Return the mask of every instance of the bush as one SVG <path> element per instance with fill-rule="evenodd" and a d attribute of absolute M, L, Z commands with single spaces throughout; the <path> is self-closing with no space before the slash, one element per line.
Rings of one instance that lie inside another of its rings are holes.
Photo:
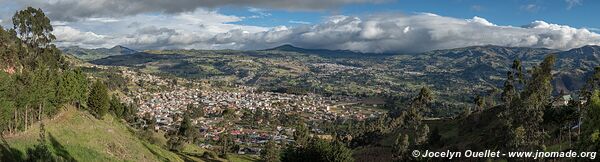
<path fill-rule="evenodd" d="M 218 158 L 218 157 L 217 153 L 211 151 L 207 151 L 203 153 L 202 157 L 205 158 L 210 159 L 214 159 Z"/>

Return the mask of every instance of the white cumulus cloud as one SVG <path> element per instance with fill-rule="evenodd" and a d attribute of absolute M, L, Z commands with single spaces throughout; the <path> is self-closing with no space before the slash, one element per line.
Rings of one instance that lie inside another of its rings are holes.
<path fill-rule="evenodd" d="M 491 45 L 525 47 L 539 47 L 564 50 L 589 45 L 600 45 L 600 35 L 585 28 L 577 28 L 540 21 L 536 21 L 519 27 L 498 25 L 480 17 L 474 17 L 470 19 L 462 19 L 447 17 L 429 13 L 422 13 L 409 15 L 399 14 L 385 14 L 361 17 L 339 15 L 327 17 L 320 23 L 288 27 L 284 26 L 264 27 L 242 25 L 233 23 L 244 19 L 240 17 L 220 14 L 215 11 L 198 9 L 193 12 L 188 12 L 171 15 L 148 15 L 144 14 L 122 18 L 107 24 L 100 21 L 90 20 L 68 23 L 64 26 L 59 26 L 55 32 L 59 40 L 58 45 L 78 45 L 86 47 L 108 47 L 116 45 L 124 45 L 139 49 L 191 48 L 204 49 L 263 49 L 286 44 L 292 44 L 304 48 L 341 49 L 365 52 L 385 52 L 416 53 L 439 49 L 445 49 L 481 45 Z"/>

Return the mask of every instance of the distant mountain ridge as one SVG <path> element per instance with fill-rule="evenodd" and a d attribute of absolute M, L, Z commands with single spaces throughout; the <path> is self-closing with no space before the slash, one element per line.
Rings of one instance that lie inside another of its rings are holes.
<path fill-rule="evenodd" d="M 593 45 L 589 45 L 564 51 L 542 48 L 513 47 L 491 46 L 477 46 L 453 49 L 431 51 L 415 56 L 419 58 L 427 59 L 429 63 L 437 64 L 447 69 L 464 69 L 461 77 L 475 79 L 480 79 L 484 76 L 490 76 L 495 75 L 500 78 L 505 77 L 500 71 L 505 71 L 510 68 L 513 60 L 517 59 L 521 60 L 526 68 L 530 68 L 538 64 L 545 57 L 550 54 L 556 55 L 557 59 L 554 68 L 554 78 L 553 82 L 556 92 L 564 91 L 565 92 L 578 91 L 585 83 L 585 81 L 596 66 L 600 66 L 600 46 Z"/>
<path fill-rule="evenodd" d="M 126 55 L 131 54 L 138 53 L 138 51 L 119 45 L 118 45 L 111 48 L 103 48 L 89 49 L 83 48 L 76 46 L 61 48 L 61 50 L 65 53 L 70 54 L 80 59 L 88 61 L 99 59 L 111 56 L 122 55 Z"/>
<path fill-rule="evenodd" d="M 318 49 L 310 49 L 297 47 L 289 44 L 286 44 L 272 48 L 258 51 L 276 51 L 293 52 L 309 54 L 314 54 L 325 57 L 356 57 L 375 56 L 388 56 L 393 55 L 395 54 L 387 53 L 367 53 L 359 52 L 348 50 L 340 50 Z"/>

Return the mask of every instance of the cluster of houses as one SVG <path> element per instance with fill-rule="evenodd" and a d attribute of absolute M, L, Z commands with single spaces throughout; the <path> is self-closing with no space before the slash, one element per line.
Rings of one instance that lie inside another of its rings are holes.
<path fill-rule="evenodd" d="M 146 90 L 144 86 L 130 91 L 125 100 L 138 105 L 138 116 L 151 115 L 157 122 L 155 129 L 170 130 L 175 129 L 189 105 L 194 105 L 193 108 L 200 108 L 206 114 L 220 114 L 226 110 L 233 110 L 237 113 L 248 110 L 252 112 L 258 110 L 269 111 L 275 114 L 293 112 L 302 114 L 306 121 L 312 121 L 335 120 L 341 118 L 348 118 L 363 119 L 377 115 L 372 111 L 355 111 L 346 103 L 357 98 L 340 96 L 326 97 L 314 94 L 300 95 L 259 91 L 251 87 L 239 86 L 233 91 L 218 90 L 193 86 L 180 86 L 191 82 L 185 80 L 179 81 L 181 85 L 174 85 L 169 80 L 148 74 L 143 74 L 125 70 L 121 73 L 133 83 L 142 82 L 171 87 L 165 90 L 157 91 Z M 194 124 L 199 127 L 200 133 L 207 139 L 218 141 L 221 133 L 227 133 L 234 137 L 234 141 L 241 146 L 238 153 L 245 154 L 259 153 L 263 144 L 272 139 L 279 143 L 288 143 L 293 141 L 293 133 L 294 129 L 278 126 L 276 130 L 262 130 L 255 128 L 248 128 L 229 122 L 229 126 L 223 126 L 224 117 L 207 115 L 193 120 Z M 209 144 L 205 144 L 201 147 L 213 147 Z"/>

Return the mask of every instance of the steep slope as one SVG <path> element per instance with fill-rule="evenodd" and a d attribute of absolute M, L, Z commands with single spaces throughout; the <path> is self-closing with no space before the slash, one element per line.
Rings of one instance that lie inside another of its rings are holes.
<path fill-rule="evenodd" d="M 443 50 L 437 50 L 416 55 L 407 59 L 401 60 L 403 64 L 408 64 L 418 68 L 417 70 L 424 71 L 447 70 L 454 71 L 462 79 L 474 81 L 483 79 L 484 80 L 490 81 L 490 78 L 483 78 L 483 76 L 487 77 L 491 76 L 504 77 L 505 73 L 511 66 L 514 59 L 520 59 L 526 67 L 531 67 L 541 60 L 548 54 L 559 51 L 554 50 L 538 48 L 506 47 L 487 45 L 489 46 L 477 46 Z"/>
<path fill-rule="evenodd" d="M 556 71 L 554 83 L 557 91 L 562 91 L 567 92 L 575 91 L 581 89 L 589 76 L 594 70 L 594 68 L 600 65 L 600 46 L 595 46 L 590 45 L 577 48 L 566 51 L 560 52 L 556 54 L 558 57 L 556 65 Z"/>
<path fill-rule="evenodd" d="M 484 82 L 490 85 L 501 86 L 502 82 L 507 70 L 511 67 L 514 59 L 521 60 L 525 68 L 529 69 L 536 65 L 545 57 L 550 54 L 555 54 L 557 58 L 554 70 L 554 77 L 553 84 L 555 87 L 555 93 L 562 91 L 568 93 L 579 90 L 585 82 L 585 78 L 593 71 L 594 67 L 600 65 L 600 46 L 586 46 L 565 51 L 561 51 L 542 48 L 509 47 L 495 46 L 487 45 L 489 46 L 477 46 L 453 49 L 431 51 L 411 57 L 397 56 L 399 64 L 410 68 L 411 71 L 428 72 L 442 72 L 447 74 L 447 77 L 454 78 L 458 80 L 465 80 L 469 82 Z"/>
<path fill-rule="evenodd" d="M 57 116 L 53 119 L 45 120 L 46 138 L 46 142 L 50 149 L 55 155 L 67 160 L 88 161 L 121 161 L 125 160 L 130 161 L 184 161 L 184 157 L 147 142 L 140 140 L 133 135 L 132 130 L 116 119 L 109 115 L 106 116 L 104 120 L 99 120 L 87 113 L 70 108 Z M 14 149 L 13 157 L 22 157 L 23 159 L 28 148 L 31 148 L 38 143 L 39 135 L 39 124 L 23 132 L 9 137 L 5 137 L 8 146 L 2 145 L 3 149 Z M 193 159 L 199 161 L 198 159 Z"/>

